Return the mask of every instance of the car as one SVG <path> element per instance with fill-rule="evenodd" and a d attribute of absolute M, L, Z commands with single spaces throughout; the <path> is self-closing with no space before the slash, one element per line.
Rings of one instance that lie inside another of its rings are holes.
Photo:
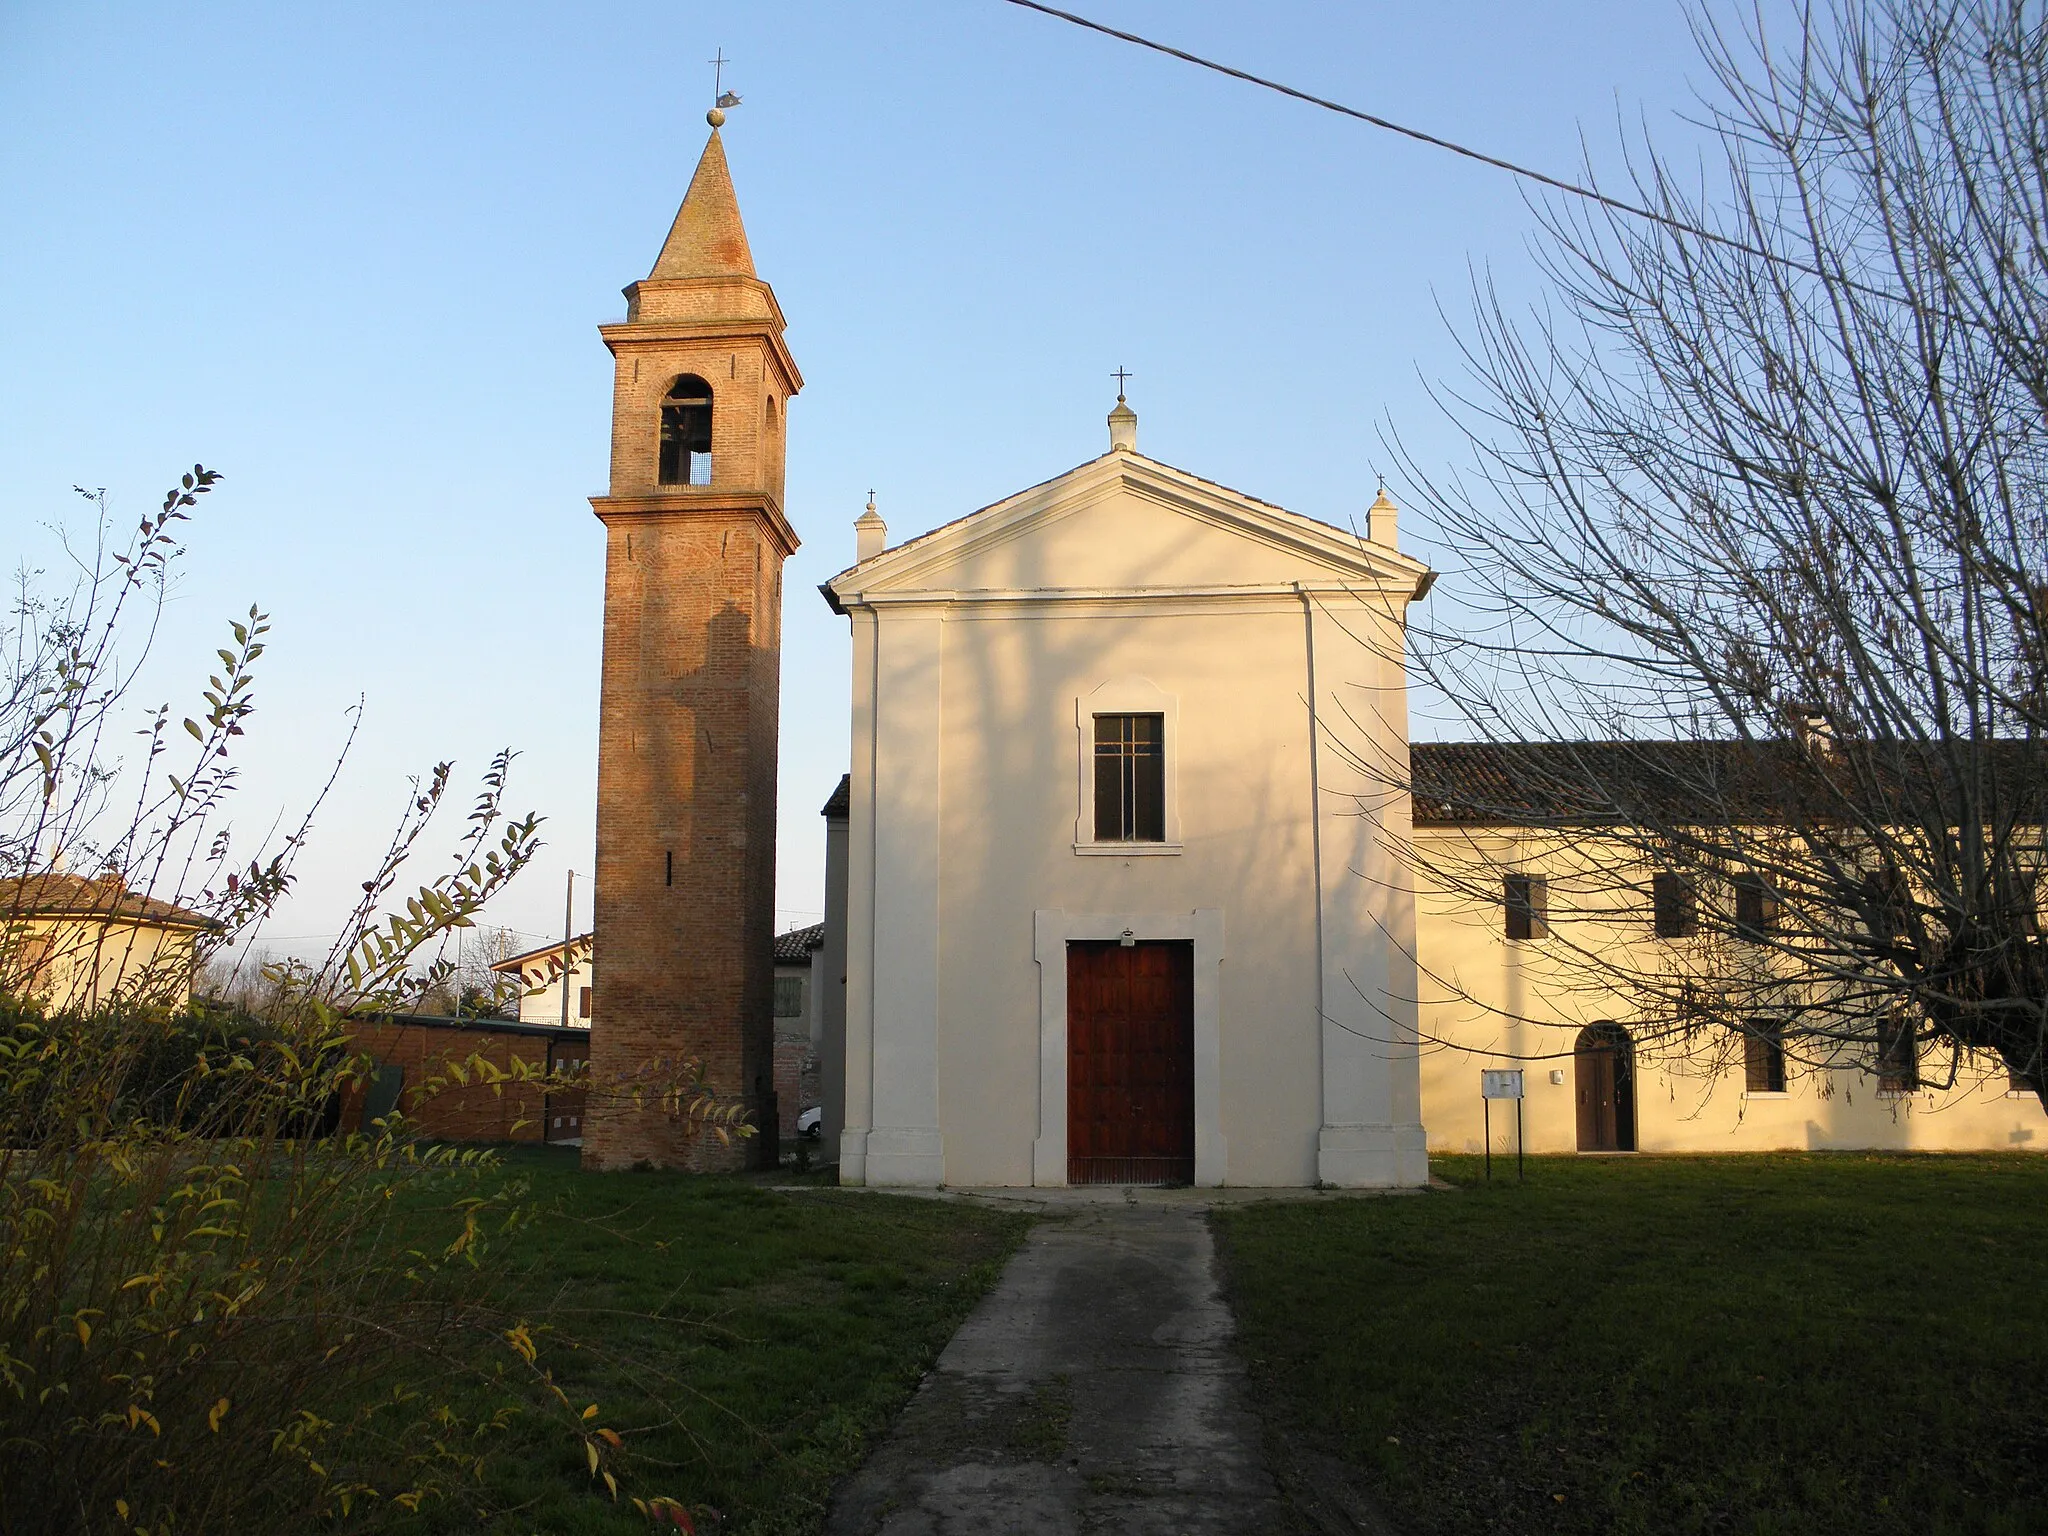
<path fill-rule="evenodd" d="M 818 1140 L 822 1133 L 822 1109 L 819 1105 L 801 1111 L 797 1121 L 797 1136 L 807 1140 Z"/>

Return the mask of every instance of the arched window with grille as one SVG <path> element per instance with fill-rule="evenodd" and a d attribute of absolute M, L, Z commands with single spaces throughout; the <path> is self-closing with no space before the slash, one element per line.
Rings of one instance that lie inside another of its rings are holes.
<path fill-rule="evenodd" d="M 661 406 L 658 484 L 666 486 L 709 486 L 712 481 L 712 390 L 705 380 L 691 373 L 674 380 Z"/>

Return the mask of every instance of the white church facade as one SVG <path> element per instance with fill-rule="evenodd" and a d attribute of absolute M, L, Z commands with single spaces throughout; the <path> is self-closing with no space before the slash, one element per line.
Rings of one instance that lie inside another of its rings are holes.
<path fill-rule="evenodd" d="M 1136 451 L 1136 417 L 1119 398 L 1106 455 L 892 549 L 874 510 L 857 525 L 860 560 L 823 589 L 853 631 L 853 748 L 843 873 L 844 1006 L 828 1011 L 826 1135 L 836 1143 L 841 1182 L 886 1186 L 1057 1186 L 1072 1183 L 1406 1186 L 1427 1180 L 1417 1061 L 1414 896 L 1397 851 L 1407 836 L 1406 758 L 1405 607 L 1426 593 L 1432 573 L 1397 549 L 1392 506 L 1381 498 L 1365 539 L 1147 459 Z"/>

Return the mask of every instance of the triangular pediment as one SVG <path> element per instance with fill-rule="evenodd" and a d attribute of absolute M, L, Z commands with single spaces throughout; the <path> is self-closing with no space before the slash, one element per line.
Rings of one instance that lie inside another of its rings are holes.
<path fill-rule="evenodd" d="M 1397 551 L 1131 452 L 1113 452 L 873 557 L 835 577 L 826 587 L 839 600 L 925 593 L 1205 591 L 1292 585 L 1357 585 L 1408 594 L 1428 577 L 1427 566 Z"/>

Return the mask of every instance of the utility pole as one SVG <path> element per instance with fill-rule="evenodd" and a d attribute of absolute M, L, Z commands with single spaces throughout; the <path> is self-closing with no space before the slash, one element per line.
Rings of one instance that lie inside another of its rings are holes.
<path fill-rule="evenodd" d="M 563 932 L 561 1026 L 565 1029 L 570 1028 L 570 993 L 572 976 L 571 953 L 571 942 L 573 930 L 573 895 L 574 873 L 571 869 L 567 875 Z"/>

